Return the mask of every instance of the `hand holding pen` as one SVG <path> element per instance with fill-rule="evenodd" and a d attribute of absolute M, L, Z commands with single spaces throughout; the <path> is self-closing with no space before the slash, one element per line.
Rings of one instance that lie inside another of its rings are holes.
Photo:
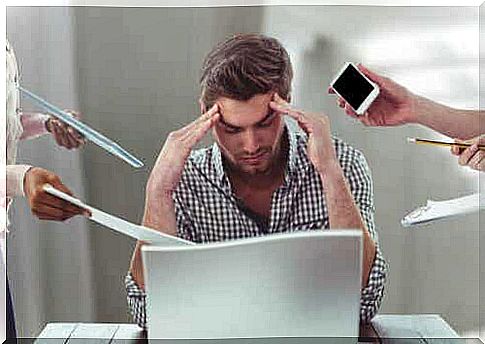
<path fill-rule="evenodd" d="M 458 156 L 458 163 L 463 166 L 467 166 L 475 170 L 485 172 L 485 135 L 481 135 L 470 140 L 463 141 L 459 140 L 455 140 L 455 142 L 460 143 L 468 144 L 470 146 L 466 148 L 461 148 L 457 146 L 453 146 L 451 149 L 452 154 Z"/>

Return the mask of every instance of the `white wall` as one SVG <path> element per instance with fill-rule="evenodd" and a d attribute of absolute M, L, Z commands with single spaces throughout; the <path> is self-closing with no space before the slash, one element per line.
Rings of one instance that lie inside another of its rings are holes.
<path fill-rule="evenodd" d="M 397 128 L 367 128 L 345 115 L 336 105 L 334 97 L 326 95 L 326 89 L 334 74 L 345 61 L 362 62 L 371 68 L 395 79 L 419 93 L 452 106 L 471 108 L 478 108 L 478 8 L 431 8 L 332 6 L 309 7 L 299 6 L 280 6 L 265 9 L 264 32 L 277 37 L 288 47 L 295 63 L 296 76 L 294 102 L 299 108 L 325 112 L 330 116 L 333 132 L 365 153 L 373 172 L 377 212 L 376 221 L 382 247 L 391 267 L 389 288 L 381 311 L 385 313 L 439 313 L 461 333 L 473 334 L 478 332 L 479 279 L 478 214 L 454 220 L 438 222 L 413 230 L 400 227 L 400 219 L 407 213 L 430 198 L 440 200 L 468 194 L 478 190 L 478 175 L 458 167 L 455 160 L 446 149 L 421 147 L 406 144 L 406 136 L 435 138 L 439 136 L 427 129 L 413 126 Z"/>

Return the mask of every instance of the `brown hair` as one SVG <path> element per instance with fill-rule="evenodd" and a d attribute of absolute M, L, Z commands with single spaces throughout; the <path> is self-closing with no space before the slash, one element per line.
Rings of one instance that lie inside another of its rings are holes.
<path fill-rule="evenodd" d="M 232 99 L 246 101 L 258 94 L 264 94 L 275 90 L 283 99 L 290 100 L 291 86 L 293 74 L 290 58 L 286 50 L 276 39 L 258 34 L 240 34 L 218 44 L 206 57 L 202 67 L 202 74 L 200 79 L 201 91 L 201 100 L 206 107 L 212 106 L 218 97 L 226 97 Z"/>

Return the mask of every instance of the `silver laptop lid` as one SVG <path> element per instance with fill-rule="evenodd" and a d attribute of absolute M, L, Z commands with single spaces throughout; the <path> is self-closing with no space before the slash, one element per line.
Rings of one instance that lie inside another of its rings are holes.
<path fill-rule="evenodd" d="M 160 247 L 147 245 L 142 248 L 147 296 L 148 338 L 192 339 L 197 338 L 313 337 L 354 337 L 358 337 L 361 281 L 362 251 L 362 234 L 360 230 L 328 230 L 321 231 L 295 232 L 227 242 L 184 247 Z"/>

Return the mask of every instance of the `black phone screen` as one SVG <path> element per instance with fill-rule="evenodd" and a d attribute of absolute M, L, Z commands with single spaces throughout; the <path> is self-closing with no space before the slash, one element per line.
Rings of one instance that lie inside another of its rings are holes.
<path fill-rule="evenodd" d="M 359 107 L 374 89 L 374 86 L 367 81 L 352 65 L 348 65 L 347 67 L 334 83 L 333 86 L 334 90 L 338 92 L 344 99 L 348 103 L 352 106 L 354 110 L 357 110 Z"/>

